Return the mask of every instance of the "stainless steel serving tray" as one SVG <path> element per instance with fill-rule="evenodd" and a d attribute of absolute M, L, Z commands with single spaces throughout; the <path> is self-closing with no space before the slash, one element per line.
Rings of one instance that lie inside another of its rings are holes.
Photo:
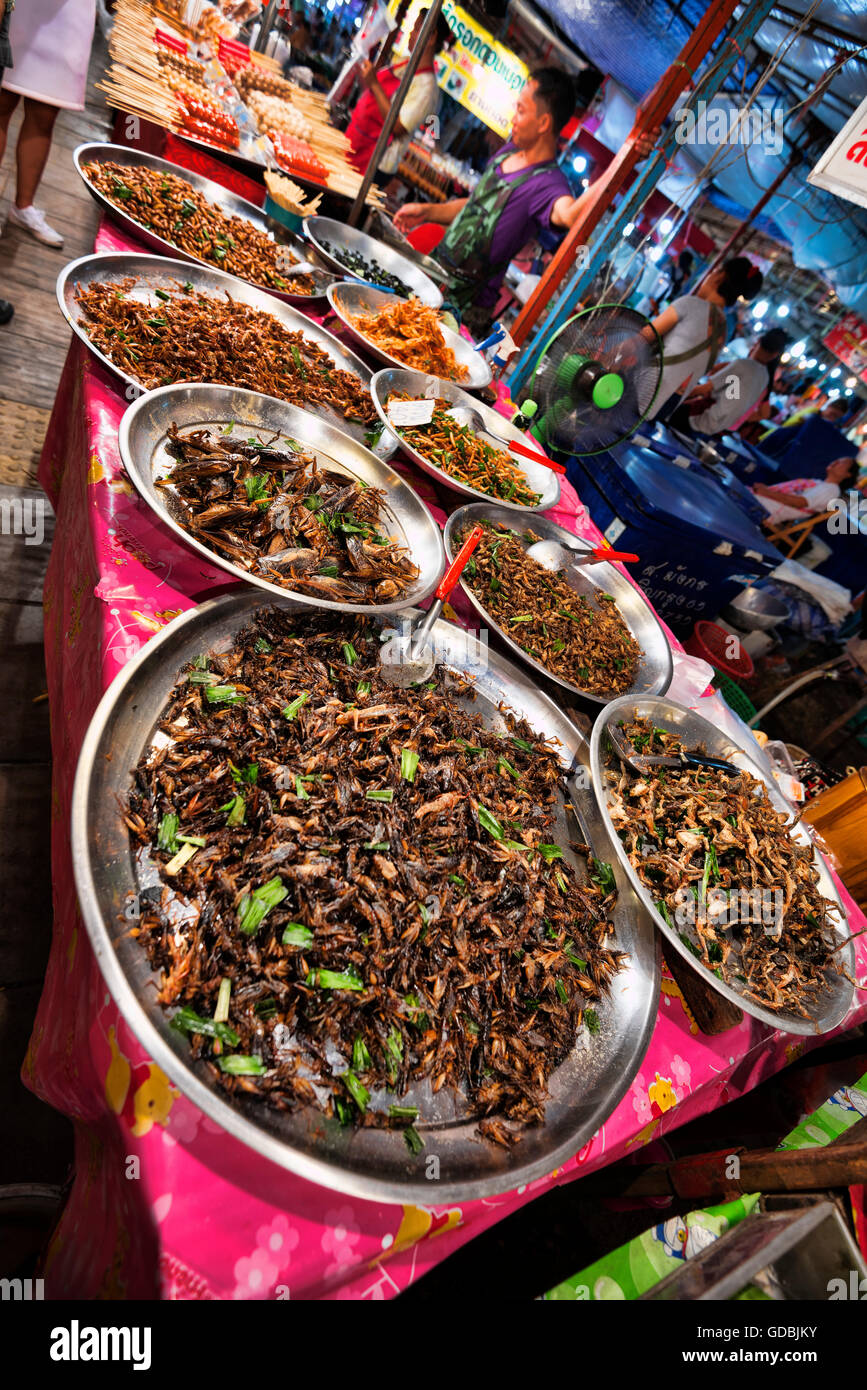
<path fill-rule="evenodd" d="M 464 497 L 493 502 L 512 513 L 534 513 L 554 507 L 560 498 L 559 474 L 522 456 L 512 455 L 513 462 L 524 474 L 531 489 L 539 495 L 540 501 L 533 507 L 496 499 L 455 479 L 400 437 L 388 423 L 386 403 L 391 394 L 406 394 L 415 399 L 445 399 L 451 407 L 462 405 L 479 412 L 492 432 L 506 440 L 528 444 L 527 437 L 504 416 L 483 402 L 469 395 L 456 384 L 429 374 L 404 368 L 390 368 L 376 372 L 371 381 L 371 394 L 378 413 L 389 434 L 422 469 L 449 489 Z M 534 440 L 529 447 L 539 447 Z"/>
<path fill-rule="evenodd" d="M 339 250 L 352 251 L 361 255 L 369 262 L 375 262 L 384 270 L 400 278 L 412 293 L 425 304 L 438 309 L 443 301 L 442 293 L 435 283 L 416 263 L 385 243 L 339 221 L 321 216 L 314 216 L 304 219 L 303 231 L 321 260 L 340 277 L 349 276 L 360 281 L 366 278 L 353 271 L 337 257 L 327 251 L 322 243 L 326 241 Z"/>
<path fill-rule="evenodd" d="M 113 221 L 158 254 L 213 268 L 211 263 L 184 250 L 146 227 L 105 196 L 90 180 L 84 170 L 89 163 L 117 163 L 130 167 L 143 167 L 157 172 L 174 174 L 182 178 L 226 215 L 241 217 L 273 240 L 264 211 L 259 207 L 204 176 L 145 152 L 124 146 L 100 142 L 91 142 L 78 146 L 73 155 L 75 167 L 94 200 Z M 314 273 L 314 293 L 309 295 L 280 290 L 249 281 L 264 292 L 287 303 L 301 307 L 324 300 L 328 286 L 336 278 L 324 267 Z M 279 244 L 287 244 L 299 262 L 310 258 L 309 248 L 301 239 L 285 232 Z"/>
<path fill-rule="evenodd" d="M 605 773 L 621 766 L 605 735 L 610 724 L 646 717 L 657 726 L 679 735 L 690 750 L 702 746 L 710 756 L 727 760 L 766 784 L 773 807 L 792 818 L 792 809 L 769 774 L 733 739 L 694 711 L 667 698 L 627 696 L 609 703 L 597 717 L 591 737 L 591 765 L 594 790 L 621 867 L 626 871 L 633 888 L 667 940 L 710 986 L 738 1007 L 773 1028 L 795 1034 L 813 1036 L 830 1031 L 843 1021 L 852 1005 L 855 987 L 842 976 L 829 976 L 831 987 L 820 1010 L 808 1019 L 792 1013 L 767 1009 L 741 991 L 740 985 L 723 982 L 696 957 L 683 942 L 675 926 L 670 926 L 655 907 L 654 899 L 636 873 L 610 818 L 610 794 Z M 843 941 L 848 933 L 842 902 L 825 862 L 813 847 L 813 860 L 819 875 L 818 890 L 835 904 L 840 920 L 838 939 Z M 851 942 L 838 952 L 841 965 L 853 977 L 855 969 L 854 947 Z M 791 835 L 798 844 L 813 844 L 803 825 L 792 825 Z"/>
<path fill-rule="evenodd" d="M 368 386 L 371 376 L 370 370 L 353 352 L 326 330 L 289 305 L 276 300 L 273 295 L 231 275 L 193 263 L 182 263 L 158 256 L 133 253 L 106 253 L 82 257 L 67 264 L 57 277 L 56 292 L 61 311 L 73 331 L 102 363 L 121 380 L 141 390 L 140 383 L 116 365 L 93 344 L 88 334 L 84 315 L 75 296 L 76 286 L 88 287 L 93 282 L 111 282 L 134 276 L 140 282 L 131 292 L 132 297 L 158 305 L 157 289 L 176 291 L 179 284 L 190 282 L 196 291 L 216 297 L 228 296 L 276 318 L 290 331 L 299 332 L 322 348 L 338 367 L 351 372 Z M 341 419 L 334 411 L 328 411 L 328 418 Z M 353 434 L 364 435 L 363 427 Z"/>
<path fill-rule="evenodd" d="M 434 591 L 443 571 L 444 557 L 439 526 L 406 480 L 351 436 L 317 415 L 273 398 L 238 388 L 209 384 L 175 384 L 146 393 L 127 409 L 119 426 L 119 447 L 124 466 L 142 498 L 183 543 L 233 575 L 278 598 L 293 597 L 303 605 L 345 611 L 392 613 L 421 602 Z M 382 528 L 408 549 L 420 575 L 401 599 L 378 605 L 331 601 L 283 588 L 236 565 L 178 523 L 175 490 L 157 484 L 176 463 L 166 448 L 169 424 L 177 424 L 184 434 L 202 427 L 269 441 L 277 433 L 310 448 L 321 465 L 385 491 Z"/>
<path fill-rule="evenodd" d="M 341 320 L 350 336 L 366 351 L 386 365 L 406 370 L 406 364 L 379 348 L 350 322 L 349 316 L 373 314 L 384 308 L 402 302 L 397 296 L 377 290 L 359 282 L 336 282 L 327 289 L 327 297 L 332 309 Z M 458 364 L 467 370 L 469 376 L 459 384 L 466 389 L 481 389 L 489 384 L 492 378 L 491 369 L 485 358 L 479 353 L 459 334 L 440 324 L 439 326 L 447 347 L 451 348 Z"/>
<path fill-rule="evenodd" d="M 673 661 L 670 646 L 658 618 L 642 593 L 623 576 L 614 564 L 601 561 L 596 564 L 566 569 L 566 582 L 579 594 L 607 593 L 612 596 L 632 635 L 641 647 L 642 657 L 631 694 L 664 694 L 670 685 L 673 673 Z M 465 526 L 485 521 L 509 527 L 527 547 L 534 541 L 526 535 L 531 531 L 535 539 L 556 541 L 580 550 L 591 550 L 591 545 L 542 516 L 516 517 L 513 510 L 499 503 L 481 502 L 462 506 L 449 517 L 444 530 L 444 540 L 449 561 L 460 547 L 455 538 Z M 461 586 L 478 614 L 493 628 L 522 661 L 558 684 L 596 703 L 605 704 L 614 695 L 598 695 L 556 675 L 525 652 L 495 620 L 466 582 L 461 578 Z"/>
<path fill-rule="evenodd" d="M 444 666 L 475 678 L 475 698 L 459 697 L 490 726 L 502 728 L 501 704 L 523 714 L 536 731 L 559 740 L 564 767 L 571 770 L 569 799 L 582 811 L 596 855 L 612 862 L 620 891 L 615 917 L 618 945 L 629 954 L 624 970 L 614 978 L 611 995 L 596 1008 L 601 1027 L 593 1036 L 584 1030 L 577 1046 L 551 1077 L 546 1125 L 525 1130 L 521 1142 L 508 1151 L 479 1137 L 476 1119 L 464 1117 L 446 1088 L 434 1097 L 427 1086 L 416 1088 L 407 1100 L 421 1106 L 418 1128 L 427 1148 L 414 1158 L 400 1133 L 371 1129 L 345 1129 L 312 1107 L 285 1114 L 239 1095 L 231 1098 L 210 1078 L 205 1065 L 192 1062 L 188 1044 L 169 1028 L 144 951 L 130 937 L 124 909 L 154 871 L 135 864 L 121 810 L 130 786 L 130 772 L 147 749 L 180 669 L 202 652 L 230 646 L 234 634 L 262 607 L 261 596 L 246 590 L 210 601 L 170 622 L 118 675 L 96 710 L 81 751 L 73 795 L 72 844 L 76 883 L 83 916 L 100 968 L 123 1015 L 147 1052 L 183 1093 L 229 1133 L 269 1159 L 311 1181 L 363 1198 L 396 1203 L 430 1203 L 433 1185 L 425 1177 L 426 1155 L 439 1157 L 436 1202 L 481 1198 L 512 1189 L 550 1172 L 585 1144 L 626 1093 L 646 1051 L 656 1017 L 660 979 L 659 945 L 649 917 L 617 861 L 587 781 L 589 745 L 549 699 L 538 692 L 524 671 L 496 656 L 480 665 L 479 650 L 467 633 L 440 620 L 433 631 Z M 563 802 L 553 835 L 563 845 L 582 836 Z"/>

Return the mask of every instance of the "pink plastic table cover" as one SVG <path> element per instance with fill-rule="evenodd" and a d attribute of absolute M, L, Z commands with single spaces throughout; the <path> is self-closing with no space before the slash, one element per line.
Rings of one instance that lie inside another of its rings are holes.
<path fill-rule="evenodd" d="M 70 855 L 71 794 L 78 753 L 95 707 L 114 676 L 154 633 L 229 577 L 181 546 L 138 499 L 120 464 L 116 429 L 128 401 L 121 386 L 74 337 L 62 377 L 41 460 L 40 480 L 58 515 L 44 595 L 45 641 L 53 748 L 52 847 L 54 930 L 45 984 L 22 1075 L 33 1091 L 74 1121 L 76 1176 L 44 1263 L 46 1297 L 58 1298 L 270 1299 L 392 1297 L 479 1233 L 549 1189 L 637 1151 L 666 1132 L 743 1094 L 815 1044 L 771 1030 L 749 1018 L 719 1037 L 701 1035 L 674 981 L 664 971 L 656 1028 L 642 1064 L 622 1102 L 582 1149 L 559 1169 L 511 1193 L 485 1200 L 439 1205 L 433 1182 L 429 1206 L 391 1205 L 347 1197 L 296 1177 L 243 1146 L 193 1106 L 149 1059 L 121 1017 L 99 973 L 77 905 Z M 596 542 L 602 539 L 566 479 L 553 519 Z M 445 518 L 441 498 L 428 477 L 407 466 L 407 474 L 440 522 Z M 99 250 L 140 249 L 105 223 L 96 241 Z M 838 1034 L 867 1017 L 867 998 L 862 993 Z M 853 931 L 865 924 L 861 912 L 842 888 Z M 858 979 L 867 977 L 865 937 L 859 939 Z M 458 618 L 471 622 L 471 610 L 456 600 Z M 717 700 L 695 702 L 713 712 Z"/>

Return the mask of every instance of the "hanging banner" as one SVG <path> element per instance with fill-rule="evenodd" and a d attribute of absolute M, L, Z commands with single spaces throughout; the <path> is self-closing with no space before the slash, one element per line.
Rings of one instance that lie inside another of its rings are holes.
<path fill-rule="evenodd" d="M 529 75 L 527 66 L 469 14 L 452 0 L 444 0 L 442 11 L 456 37 L 453 47 L 435 61 L 439 87 L 503 138 L 508 137 L 517 98 Z M 423 0 L 412 0 L 402 27 L 404 35 L 410 34 L 420 7 L 428 8 Z M 389 13 L 393 15 L 397 8 L 397 0 L 390 0 Z M 396 50 L 405 56 L 405 46 L 398 44 Z"/>
<path fill-rule="evenodd" d="M 808 182 L 825 189 L 838 196 L 867 207 L 867 99 L 865 99 L 840 132 L 808 176 Z"/>
<path fill-rule="evenodd" d="M 864 382 L 867 383 L 867 324 L 856 312 L 847 312 L 823 338 L 823 344 L 845 365 Z"/>

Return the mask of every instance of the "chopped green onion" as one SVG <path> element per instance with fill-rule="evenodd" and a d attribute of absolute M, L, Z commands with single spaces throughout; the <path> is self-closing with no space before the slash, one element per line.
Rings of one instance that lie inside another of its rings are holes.
<path fill-rule="evenodd" d="M 419 1113 L 418 1107 L 412 1106 L 391 1105 L 389 1108 L 389 1117 L 397 1119 L 404 1119 L 413 1120 L 417 1118 Z"/>
<path fill-rule="evenodd" d="M 242 769 L 238 769 L 230 760 L 229 767 L 232 778 L 236 783 L 241 783 L 252 784 L 256 783 L 258 776 L 258 763 L 252 763 L 247 765 Z"/>
<path fill-rule="evenodd" d="M 406 780 L 412 783 L 414 781 L 419 761 L 419 754 L 415 751 L 408 748 L 403 748 L 401 752 L 401 778 Z"/>
<path fill-rule="evenodd" d="M 374 801 L 378 801 L 392 803 L 394 794 L 393 789 L 375 789 L 366 791 L 366 799 Z"/>
<path fill-rule="evenodd" d="M 481 825 L 497 840 L 503 839 L 504 833 L 502 826 L 495 816 L 481 804 L 478 807 L 478 819 Z"/>
<path fill-rule="evenodd" d="M 363 843 L 363 849 L 378 852 L 388 852 L 390 848 L 389 842 L 381 841 L 372 841 Z"/>
<path fill-rule="evenodd" d="M 596 1010 L 589 1009 L 584 1011 L 584 1021 L 590 1033 L 595 1034 L 600 1031 L 601 1025 Z"/>
<path fill-rule="evenodd" d="M 243 1056 L 239 1054 L 233 1054 L 225 1057 L 221 1056 L 216 1059 L 220 1070 L 231 1075 L 263 1075 L 267 1070 L 261 1059 L 253 1056 Z"/>
<path fill-rule="evenodd" d="M 365 696 L 371 693 L 371 685 L 369 681 L 361 681 L 356 688 L 356 694 L 360 696 Z"/>
<path fill-rule="evenodd" d="M 190 673 L 189 678 L 190 684 L 196 685 L 213 686 L 219 683 L 220 678 L 216 673 L 206 670 L 196 670 Z"/>
<path fill-rule="evenodd" d="M 308 948 L 313 944 L 314 936 L 312 929 L 300 923 L 290 923 L 285 928 L 281 939 L 282 944 Z"/>
<path fill-rule="evenodd" d="M 214 1023 L 226 1023 L 228 1019 L 232 985 L 231 979 L 227 977 L 223 977 L 220 983 L 214 1017 Z"/>
<path fill-rule="evenodd" d="M 177 837 L 177 831 L 179 827 L 179 817 L 173 813 L 167 813 L 160 821 L 158 833 L 158 848 L 172 854 L 177 853 L 178 846 Z"/>
<path fill-rule="evenodd" d="M 351 1070 L 347 1070 L 341 1077 L 361 1113 L 365 1113 L 370 1097 L 369 1092 Z"/>
<path fill-rule="evenodd" d="M 559 977 L 555 981 L 556 992 L 563 1003 L 568 1003 L 569 997 L 568 993 L 563 982 Z"/>
<path fill-rule="evenodd" d="M 231 807 L 226 823 L 228 827 L 236 827 L 244 824 L 245 819 L 246 805 L 244 797 L 237 794 L 232 800 Z"/>
<path fill-rule="evenodd" d="M 342 972 L 336 972 L 325 969 L 313 970 L 308 977 L 308 982 L 321 988 L 363 991 L 365 987 L 352 966 L 349 970 Z"/>
<path fill-rule="evenodd" d="M 258 637 L 254 645 L 254 649 L 256 653 L 263 654 L 271 653 L 273 649 L 269 643 L 264 638 Z"/>
<path fill-rule="evenodd" d="M 342 648 L 346 662 L 351 667 L 358 659 L 358 655 L 352 643 L 348 642 L 342 642 Z"/>
<path fill-rule="evenodd" d="M 424 1147 L 424 1143 L 414 1127 L 410 1125 L 403 1131 L 405 1140 L 410 1151 L 414 1156 L 423 1151 Z"/>
<path fill-rule="evenodd" d="M 298 798 L 303 800 L 310 799 L 309 794 L 304 787 L 300 776 L 296 774 L 295 781 L 295 793 Z"/>
<path fill-rule="evenodd" d="M 579 956 L 572 950 L 571 945 L 564 945 L 564 953 L 571 964 L 580 970 L 586 969 L 587 961 Z"/>
<path fill-rule="evenodd" d="M 293 700 L 283 708 L 282 713 L 285 718 L 289 720 L 294 720 L 301 708 L 306 704 L 310 697 L 308 692 L 304 692 Z"/>
<path fill-rule="evenodd" d="M 270 880 L 253 891 L 252 895 L 245 895 L 239 905 L 239 929 L 244 934 L 253 935 L 268 912 L 288 896 L 288 890 L 278 875 Z"/>
<path fill-rule="evenodd" d="M 195 1033 L 214 1038 L 229 1046 L 237 1046 L 240 1040 L 239 1035 L 223 1020 L 215 1018 L 204 1018 L 195 1013 L 189 1006 L 184 1006 L 175 1013 L 170 1022 L 170 1026 L 176 1031 L 185 1034 Z"/>
<path fill-rule="evenodd" d="M 520 775 L 514 767 L 503 757 L 499 757 L 497 764 L 497 772 L 503 771 L 512 777 L 516 780 L 520 780 Z"/>
<path fill-rule="evenodd" d="M 190 844 L 198 848 L 204 848 L 207 842 L 205 837 L 198 836 L 178 835 L 177 838 L 179 843 Z"/>
<path fill-rule="evenodd" d="M 358 1034 L 354 1040 L 352 1054 L 352 1070 L 356 1072 L 368 1071 L 372 1064 L 372 1060 L 362 1035 Z"/>
<path fill-rule="evenodd" d="M 555 878 L 561 891 L 564 895 L 568 893 L 569 887 L 566 879 L 560 871 L 555 871 Z"/>
<path fill-rule="evenodd" d="M 164 872 L 169 875 L 173 875 L 179 872 L 194 856 L 197 852 L 198 847 L 192 844 L 186 843 L 181 848 L 177 854 L 165 865 Z"/>
<path fill-rule="evenodd" d="M 529 742 L 521 738 L 513 737 L 511 740 L 515 746 L 524 751 L 531 753 L 535 751 L 534 746 Z"/>
<path fill-rule="evenodd" d="M 214 704 L 237 705 L 245 703 L 246 695 L 237 691 L 234 685 L 218 686 L 209 685 L 204 688 L 204 695 L 209 703 Z"/>

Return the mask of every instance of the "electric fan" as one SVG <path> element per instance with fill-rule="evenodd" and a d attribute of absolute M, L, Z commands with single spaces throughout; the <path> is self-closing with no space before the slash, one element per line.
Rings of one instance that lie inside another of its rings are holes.
<path fill-rule="evenodd" d="M 604 304 L 585 309 L 568 320 L 546 343 L 517 399 L 521 412 L 515 423 L 529 431 L 546 450 L 568 455 L 596 454 L 629 437 L 647 415 L 659 389 L 663 366 L 662 341 L 646 317 L 624 305 Z"/>

